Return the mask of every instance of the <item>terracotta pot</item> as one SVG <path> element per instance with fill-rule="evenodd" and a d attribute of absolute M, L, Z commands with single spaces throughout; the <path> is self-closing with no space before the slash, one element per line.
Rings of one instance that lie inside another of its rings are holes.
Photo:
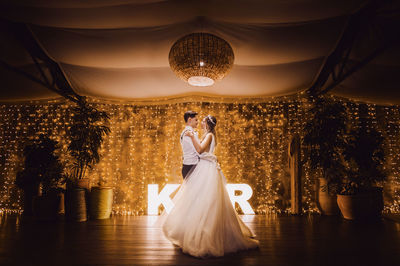
<path fill-rule="evenodd" d="M 318 196 L 318 200 L 317 205 L 319 209 L 323 215 L 338 215 L 340 212 L 337 202 L 337 197 L 338 196 L 329 194 L 327 190 L 327 180 L 324 178 L 319 178 Z"/>
<path fill-rule="evenodd" d="M 377 187 L 369 191 L 356 194 L 357 195 L 337 195 L 337 202 L 342 214 L 345 219 L 354 220 L 365 220 L 376 219 L 380 218 L 383 208 L 383 197 L 382 188 Z"/>

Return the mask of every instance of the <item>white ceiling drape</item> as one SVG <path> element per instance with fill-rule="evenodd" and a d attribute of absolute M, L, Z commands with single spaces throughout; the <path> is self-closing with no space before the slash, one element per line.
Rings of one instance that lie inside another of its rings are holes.
<path fill-rule="evenodd" d="M 293 94 L 308 88 L 316 76 L 325 58 L 335 46 L 350 14 L 360 7 L 363 1 L 359 0 L 334 1 L 303 0 L 287 1 L 243 1 L 174 1 L 117 0 L 77 1 L 25 0 L 16 2 L 10 0 L 0 3 L 0 16 L 6 20 L 29 23 L 33 32 L 50 57 L 59 62 L 76 91 L 82 95 L 127 100 L 173 96 L 194 93 L 223 96 L 260 97 Z M 231 44 L 235 55 L 235 64 L 228 76 L 211 87 L 193 87 L 178 79 L 169 68 L 168 59 L 169 49 L 176 40 L 185 35 L 197 31 L 209 32 L 223 38 Z M 333 89 L 332 94 L 382 103 L 400 103 L 397 78 L 399 71 L 399 49 L 395 47 L 387 51 L 362 70 L 349 78 L 340 87 Z M 3 80 L 0 101 L 53 98 L 55 94 L 8 70 L 0 69 L 0 76 Z M 34 65 L 22 47 L 2 30 L 0 59 L 10 64 L 35 73 Z M 373 44 L 374 36 L 365 42 L 351 55 L 355 62 L 364 56 L 363 48 Z M 398 24 L 398 16 L 392 14 L 384 18 Z"/>

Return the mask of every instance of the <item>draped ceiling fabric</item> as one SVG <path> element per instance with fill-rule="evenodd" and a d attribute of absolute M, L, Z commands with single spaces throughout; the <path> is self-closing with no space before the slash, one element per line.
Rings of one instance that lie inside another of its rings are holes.
<path fill-rule="evenodd" d="M 125 100 L 136 100 L 192 94 L 211 95 L 231 97 L 250 97 L 291 95 L 307 89 L 316 77 L 327 55 L 334 49 L 349 16 L 365 2 L 361 0 L 293 0 L 289 1 L 229 0 L 180 1 L 174 0 L 159 1 L 155 0 L 92 0 L 88 1 L 46 0 L 2 0 L 0 6 L 0 17 L 8 21 L 27 23 L 38 40 L 50 57 L 59 63 L 77 93 L 101 98 Z M 182 36 L 197 31 L 209 32 L 223 38 L 231 44 L 235 55 L 235 64 L 228 76 L 211 87 L 192 87 L 176 77 L 169 67 L 168 54 L 173 43 Z M 392 47 L 361 70 L 348 78 L 330 93 L 345 97 L 383 104 L 400 104 L 400 94 L 398 78 L 400 74 L 400 53 L 398 47 Z M 12 71 L 0 68 L 1 90 L 0 101 L 12 102 L 36 99 L 49 99 L 58 97 L 58 95 Z M 12 65 L 35 75 L 39 74 L 28 54 L 2 27 L 0 41 L 0 59 Z M 372 35 L 371 39 L 365 39 L 351 55 L 353 61 L 361 60 L 364 47 L 378 38 Z M 383 18 L 399 26 L 398 13 L 391 11 L 383 14 Z M 394 11 L 399 6 L 393 6 Z"/>

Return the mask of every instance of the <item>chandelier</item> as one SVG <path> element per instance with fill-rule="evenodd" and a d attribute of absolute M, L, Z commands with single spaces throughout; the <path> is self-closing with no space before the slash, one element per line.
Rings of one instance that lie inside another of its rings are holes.
<path fill-rule="evenodd" d="M 192 33 L 181 38 L 174 43 L 169 53 L 169 63 L 171 68 L 176 75 L 183 80 L 188 82 L 191 86 L 208 86 L 213 85 L 215 81 L 220 80 L 225 77 L 233 65 L 234 59 L 233 51 L 228 42 L 212 34 L 206 33 Z"/>

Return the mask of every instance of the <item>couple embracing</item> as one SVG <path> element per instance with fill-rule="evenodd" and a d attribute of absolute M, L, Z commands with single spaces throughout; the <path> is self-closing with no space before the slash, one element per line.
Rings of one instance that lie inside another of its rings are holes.
<path fill-rule="evenodd" d="M 200 140 L 194 129 L 198 126 L 197 112 L 189 111 L 184 114 L 186 126 L 180 137 L 183 151 L 183 164 L 182 173 L 184 181 L 173 199 L 174 207 L 163 222 L 162 228 L 165 236 L 174 244 L 181 247 L 182 251 L 196 257 L 222 256 L 225 254 L 258 247 L 258 241 L 253 239 L 254 235 L 237 214 L 231 203 L 226 187 L 226 180 L 220 168 L 214 153 L 217 141 L 215 131 L 217 121 L 215 117 L 208 115 L 202 119 L 201 124 L 203 135 Z"/>

